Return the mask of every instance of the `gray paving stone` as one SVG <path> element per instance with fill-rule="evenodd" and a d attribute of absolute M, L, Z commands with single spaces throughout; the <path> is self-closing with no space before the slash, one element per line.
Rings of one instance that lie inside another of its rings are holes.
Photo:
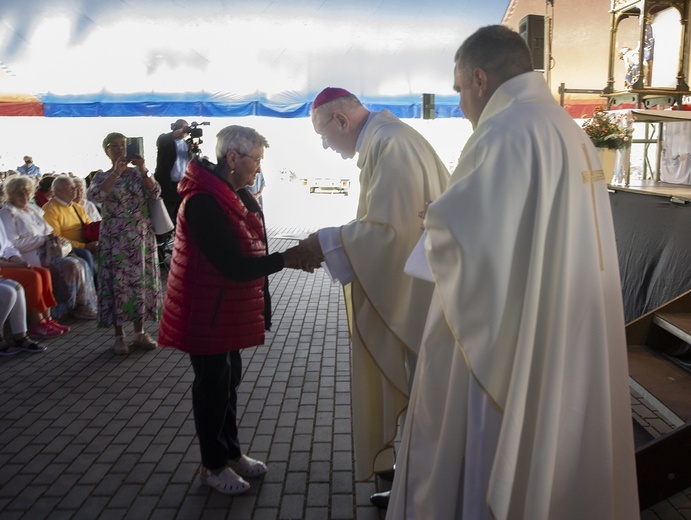
<path fill-rule="evenodd" d="M 261 479 L 252 480 L 249 492 L 233 498 L 210 490 L 198 482 L 199 454 L 191 406 L 191 388 L 194 376 L 187 356 L 172 349 L 137 351 L 128 356 L 116 356 L 111 352 L 112 331 L 97 329 L 94 322 L 66 321 L 74 328 L 68 335 L 48 341 L 49 349 L 45 354 L 0 359 L 0 492 L 0 518 L 82 519 L 250 519 L 330 519 L 381 520 L 384 515 L 369 503 L 369 496 L 378 490 L 376 482 L 354 483 L 352 446 L 350 356 L 348 329 L 340 287 L 329 282 L 321 271 L 313 275 L 287 270 L 270 277 L 274 308 L 274 327 L 266 336 L 266 345 L 243 351 L 244 376 L 239 391 L 240 440 L 248 454 L 266 460 L 270 471 Z M 691 489 L 642 513 L 645 520 L 691 519 Z M 672 428 L 642 398 L 631 395 L 634 414 L 658 435 Z M 292 246 L 295 242 L 271 238 L 272 251 Z M 156 324 L 147 323 L 147 331 L 156 335 Z"/>
<path fill-rule="evenodd" d="M 351 494 L 338 494 L 332 496 L 331 503 L 331 518 L 335 520 L 338 519 L 353 519 L 355 514 L 355 510 L 353 502 L 353 498 Z"/>
<path fill-rule="evenodd" d="M 330 498 L 330 482 L 317 482 L 308 484 L 307 503 L 307 508 L 316 507 L 324 507 L 328 506 Z"/>
<path fill-rule="evenodd" d="M 100 518 L 102 513 L 106 508 L 107 504 L 110 500 L 110 497 L 96 497 L 90 496 L 75 514 L 76 518 Z"/>
<path fill-rule="evenodd" d="M 329 508 L 325 507 L 311 507 L 306 512 L 305 520 L 327 520 L 333 518 Z"/>
<path fill-rule="evenodd" d="M 183 503 L 187 491 L 188 485 L 170 483 L 165 489 L 160 498 L 160 502 L 161 507 L 172 508 L 178 508 Z"/>
<path fill-rule="evenodd" d="M 309 482 L 330 482 L 331 470 L 331 463 L 327 461 L 328 462 L 312 462 L 310 466 L 309 477 Z"/>
<path fill-rule="evenodd" d="M 167 473 L 153 473 L 148 479 L 145 484 L 141 492 L 144 495 L 149 495 L 160 496 L 164 491 L 167 486 L 171 476 Z"/>
<path fill-rule="evenodd" d="M 26 511 L 25 518 L 48 518 L 51 520 L 68 520 L 73 517 L 74 511 L 70 510 L 62 510 L 53 508 L 52 499 L 42 499 L 37 501 Z"/>
<path fill-rule="evenodd" d="M 287 520 L 301 520 L 304 516 L 304 496 L 302 495 L 284 494 L 281 505 L 279 518 Z"/>
<path fill-rule="evenodd" d="M 70 489 L 70 490 L 58 504 L 58 509 L 66 509 L 77 510 L 84 504 L 91 494 L 94 488 L 94 485 L 81 485 L 77 484 Z"/>
<path fill-rule="evenodd" d="M 109 473 L 105 475 L 103 479 L 98 483 L 93 493 L 96 496 L 103 496 L 105 495 L 113 497 L 119 491 L 125 480 L 124 475 L 120 474 Z"/>
<path fill-rule="evenodd" d="M 34 474 L 39 476 L 49 467 L 56 455 L 49 453 L 41 454 L 43 453 L 37 453 L 30 459 L 25 462 L 23 470 L 26 473 Z M 18 458 L 14 457 L 16 461 L 19 462 Z M 38 481 L 37 484 L 42 483 Z"/>
<path fill-rule="evenodd" d="M 128 510 L 127 514 L 129 518 L 150 518 L 152 514 L 155 510 L 159 501 L 158 497 L 150 496 L 143 496 L 139 495 L 134 500 Z M 194 518 L 194 516 L 188 516 L 188 518 Z"/>
<path fill-rule="evenodd" d="M 287 466 L 287 462 L 289 461 L 291 456 L 290 445 L 287 443 L 275 443 L 271 446 L 271 450 L 267 460 L 271 462 L 272 467 L 276 467 L 276 462 L 284 462 L 284 467 Z"/>

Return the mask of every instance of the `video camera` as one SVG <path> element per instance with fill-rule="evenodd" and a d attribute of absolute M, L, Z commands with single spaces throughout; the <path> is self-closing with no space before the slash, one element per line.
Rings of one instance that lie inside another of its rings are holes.
<path fill-rule="evenodd" d="M 184 128 L 185 133 L 189 134 L 185 140 L 189 146 L 189 150 L 192 155 L 201 155 L 201 151 L 199 145 L 203 143 L 201 137 L 203 134 L 202 128 L 197 128 L 201 126 L 210 125 L 210 122 L 192 122 L 189 126 Z"/>
<path fill-rule="evenodd" d="M 193 121 L 188 127 L 184 128 L 184 132 L 189 134 L 189 138 L 200 138 L 203 134 L 203 130 L 197 126 L 210 125 L 210 122 L 204 122 L 198 123 Z"/>

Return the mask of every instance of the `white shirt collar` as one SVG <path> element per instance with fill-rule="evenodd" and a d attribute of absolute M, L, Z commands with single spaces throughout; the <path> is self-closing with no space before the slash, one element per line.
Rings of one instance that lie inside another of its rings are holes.
<path fill-rule="evenodd" d="M 53 196 L 53 200 L 54 199 L 61 204 L 68 207 L 72 205 L 72 203 L 69 203 L 56 196 Z"/>

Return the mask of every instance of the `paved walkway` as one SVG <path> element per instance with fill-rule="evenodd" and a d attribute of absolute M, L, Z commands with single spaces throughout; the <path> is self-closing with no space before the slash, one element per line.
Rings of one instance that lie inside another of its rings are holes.
<path fill-rule="evenodd" d="M 243 351 L 245 371 L 239 392 L 240 438 L 248 454 L 266 461 L 270 470 L 263 480 L 252 481 L 251 491 L 234 499 L 212 491 L 198 482 L 199 457 L 191 408 L 192 371 L 187 357 L 174 349 L 138 350 L 128 356 L 116 356 L 111 351 L 112 333 L 95 327 L 95 322 L 64 321 L 74 329 L 65 336 L 45 341 L 49 348 L 44 354 L 22 354 L 0 359 L 0 519 L 18 518 L 137 519 L 153 518 L 310 519 L 380 519 L 379 513 L 367 500 L 375 488 L 375 483 L 353 484 L 350 394 L 349 340 L 341 290 L 320 272 L 314 275 L 286 269 L 271 278 L 275 322 L 264 346 Z M 282 250 L 294 244 L 287 240 L 271 239 L 271 250 Z M 155 334 L 157 326 L 149 323 L 146 330 Z M 282 233 L 302 230 L 281 229 Z"/>
<path fill-rule="evenodd" d="M 340 287 L 332 284 L 321 271 L 314 275 L 285 269 L 271 278 L 275 322 L 264 346 L 243 351 L 245 371 L 239 395 L 240 438 L 248 454 L 266 461 L 270 469 L 264 479 L 252 481 L 249 493 L 229 498 L 200 485 L 197 475 L 199 459 L 191 408 L 192 371 L 187 357 L 174 350 L 136 351 L 128 356 L 115 356 L 111 351 L 112 333 L 96 328 L 94 322 L 66 321 L 74 329 L 66 336 L 46 341 L 48 352 L 35 355 L 24 354 L 0 359 L 0 519 L 21 519 L 256 519 L 337 519 L 380 520 L 381 515 L 367 500 L 376 487 L 374 482 L 354 484 L 350 408 L 351 390 L 348 331 Z M 691 519 L 691 491 L 687 491 L 643 513 L 646 520 Z M 636 398 L 636 417 L 661 432 L 668 428 Z M 294 244 L 276 235 L 304 231 L 299 229 L 272 230 L 271 250 L 282 250 Z M 156 333 L 156 324 L 148 324 L 147 331 Z"/>

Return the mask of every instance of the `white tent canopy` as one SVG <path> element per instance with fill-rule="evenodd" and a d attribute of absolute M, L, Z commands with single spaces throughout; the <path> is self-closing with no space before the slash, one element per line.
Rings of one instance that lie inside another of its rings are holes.
<path fill-rule="evenodd" d="M 422 93 L 436 94 L 443 115 L 459 115 L 451 85 L 453 56 L 460 42 L 480 26 L 500 22 L 510 0 L 261 0 L 106 0 L 0 0 L 0 94 L 27 94 L 35 96 L 49 116 L 113 116 L 195 114 L 202 116 L 274 115 L 282 117 L 305 116 L 312 97 L 325 86 L 342 86 L 374 105 L 392 107 L 419 108 Z M 447 100 L 450 108 L 442 110 Z"/>

